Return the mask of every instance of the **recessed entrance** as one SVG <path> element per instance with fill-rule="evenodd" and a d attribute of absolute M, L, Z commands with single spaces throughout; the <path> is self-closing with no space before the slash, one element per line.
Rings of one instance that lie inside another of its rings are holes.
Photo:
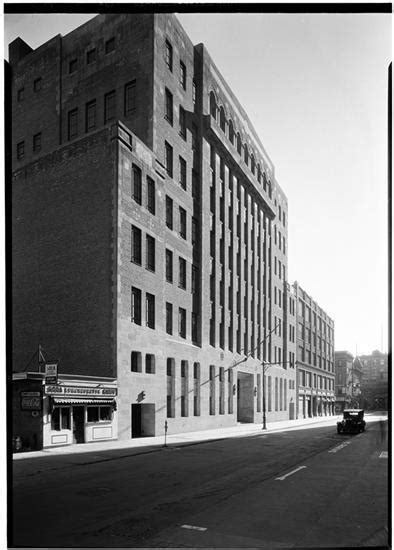
<path fill-rule="evenodd" d="M 155 436 L 155 404 L 151 404 L 131 404 L 131 437 L 135 438 L 147 436 Z"/>
<path fill-rule="evenodd" d="M 73 421 L 72 427 L 73 435 L 73 443 L 84 443 L 85 438 L 84 436 L 85 412 L 83 406 L 74 406 L 72 415 Z"/>
<path fill-rule="evenodd" d="M 237 421 L 250 423 L 254 422 L 254 378 L 253 374 L 238 371 L 237 376 Z"/>

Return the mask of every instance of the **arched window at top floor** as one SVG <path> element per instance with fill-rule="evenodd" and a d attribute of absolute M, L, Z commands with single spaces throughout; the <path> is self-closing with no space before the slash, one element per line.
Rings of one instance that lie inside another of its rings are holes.
<path fill-rule="evenodd" d="M 210 92 L 210 114 L 216 121 L 216 113 L 217 109 L 216 100 L 215 96 L 213 92 Z"/>
<path fill-rule="evenodd" d="M 249 159 L 249 153 L 248 148 L 246 143 L 244 146 L 244 160 L 247 165 L 248 165 Z"/>
<path fill-rule="evenodd" d="M 229 121 L 229 137 L 230 143 L 234 145 L 234 140 L 235 136 L 233 123 L 231 119 Z"/>
<path fill-rule="evenodd" d="M 266 174 L 264 171 L 263 176 L 263 188 L 265 192 L 267 189 L 267 181 Z"/>
<path fill-rule="evenodd" d="M 251 154 L 251 171 L 254 176 L 255 173 L 255 159 L 253 154 Z"/>
<path fill-rule="evenodd" d="M 259 183 L 261 183 L 261 168 L 259 163 L 257 166 L 257 178 Z"/>
<path fill-rule="evenodd" d="M 241 155 L 242 145 L 241 138 L 239 133 L 237 133 L 237 152 L 238 152 L 240 156 Z"/>
<path fill-rule="evenodd" d="M 225 114 L 223 106 L 221 106 L 220 109 L 219 119 L 220 127 L 223 132 L 225 132 L 226 120 Z"/>

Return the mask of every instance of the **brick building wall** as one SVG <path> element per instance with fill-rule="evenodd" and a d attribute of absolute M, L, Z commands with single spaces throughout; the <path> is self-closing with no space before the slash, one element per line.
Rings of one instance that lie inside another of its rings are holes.
<path fill-rule="evenodd" d="M 115 170 L 113 159 L 113 149 L 108 128 L 64 147 L 14 172 L 12 187 L 12 277 L 13 371 L 22 371 L 40 343 L 51 359 L 60 359 L 59 370 L 71 374 L 89 374 L 92 368 L 98 376 L 111 376 L 115 372 L 114 353 L 115 336 L 113 299 L 115 276 L 113 259 L 116 235 L 114 221 L 116 189 L 114 184 Z"/>

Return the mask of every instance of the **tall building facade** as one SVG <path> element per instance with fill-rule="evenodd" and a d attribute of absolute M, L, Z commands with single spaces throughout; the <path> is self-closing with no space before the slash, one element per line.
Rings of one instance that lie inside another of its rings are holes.
<path fill-rule="evenodd" d="M 21 371 L 38 342 L 60 359 L 59 368 L 68 375 L 105 377 L 117 379 L 117 438 L 163 434 L 166 420 L 169 433 L 261 421 L 265 404 L 269 421 L 296 417 L 295 322 L 296 299 L 287 282 L 288 214 L 287 198 L 275 178 L 275 168 L 246 114 L 202 44 L 194 46 L 173 14 L 110 15 L 101 15 L 63 37 L 58 35 L 34 51 L 19 38 L 10 45 L 12 112 L 12 184 L 13 370 Z M 85 404 L 85 425 L 89 418 L 89 406 Z"/>
<path fill-rule="evenodd" d="M 296 314 L 297 326 L 297 350 L 296 354 L 297 362 L 297 390 L 298 418 L 331 415 L 335 413 L 335 375 L 334 352 L 334 322 L 320 306 L 295 281 L 293 288 L 297 306 Z"/>

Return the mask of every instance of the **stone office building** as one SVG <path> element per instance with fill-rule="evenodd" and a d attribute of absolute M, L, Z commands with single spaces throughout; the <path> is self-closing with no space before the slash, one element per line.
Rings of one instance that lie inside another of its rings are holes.
<path fill-rule="evenodd" d="M 117 380 L 117 437 L 124 438 L 162 434 L 166 418 L 170 433 L 233 425 L 239 422 L 261 422 L 265 402 L 268 421 L 294 418 L 296 397 L 295 370 L 295 303 L 287 285 L 288 211 L 286 196 L 276 181 L 274 166 L 245 112 L 202 44 L 194 46 L 173 14 L 109 15 L 100 15 L 63 37 L 59 35 L 34 50 L 19 38 L 10 45 L 9 64 L 12 101 L 12 268 L 13 370 L 21 372 L 39 342 L 60 360 L 59 371 L 67 375 L 106 377 Z M 331 371 L 312 363 L 310 367 L 330 378 Z M 290 313 L 286 313 L 288 301 L 294 302 Z M 265 361 L 267 372 L 265 380 L 261 362 Z M 332 329 L 331 323 L 322 312 L 325 324 Z"/>
<path fill-rule="evenodd" d="M 334 352 L 334 322 L 308 294 L 295 281 L 293 288 L 297 303 L 297 385 L 298 407 L 298 418 L 331 415 L 335 414 L 335 375 Z"/>

